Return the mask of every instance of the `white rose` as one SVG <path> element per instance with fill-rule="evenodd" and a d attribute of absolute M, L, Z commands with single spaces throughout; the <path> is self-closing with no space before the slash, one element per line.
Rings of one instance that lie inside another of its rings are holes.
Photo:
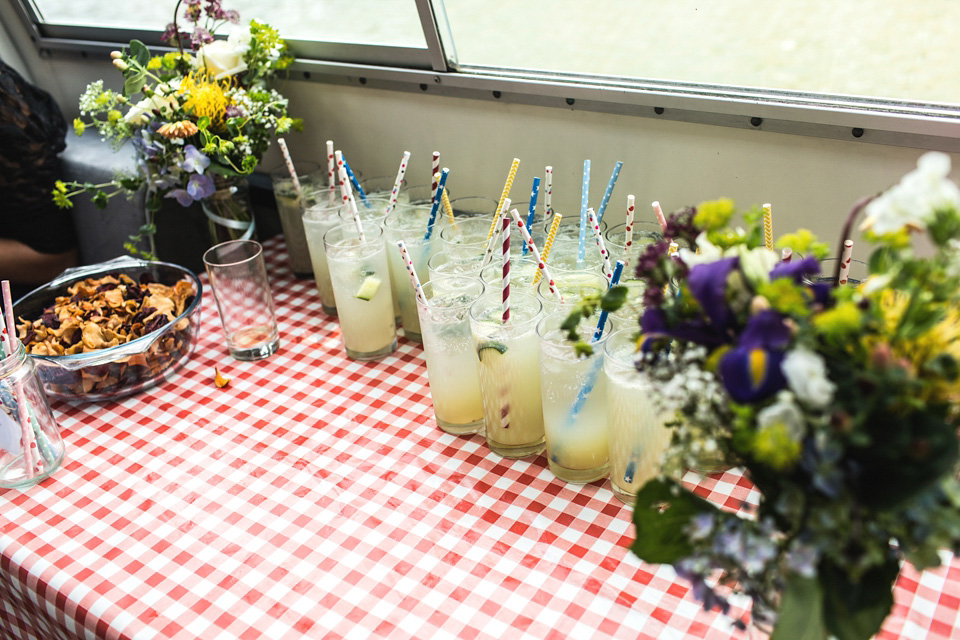
<path fill-rule="evenodd" d="M 880 235 L 899 231 L 905 227 L 915 230 L 923 230 L 932 219 L 936 211 L 946 209 L 960 209 L 960 189 L 947 178 L 951 168 L 950 156 L 939 152 L 928 152 L 918 160 L 917 169 L 903 176 L 899 183 L 868 204 L 865 210 L 865 220 L 860 229 L 869 229 Z"/>
<path fill-rule="evenodd" d="M 781 369 L 787 381 L 789 387 L 798 398 L 812 407 L 824 408 L 832 401 L 836 386 L 827 377 L 825 362 L 817 353 L 804 348 L 798 348 L 788 352 L 784 360 L 781 364 Z"/>
<path fill-rule="evenodd" d="M 153 95 L 140 101 L 131 107 L 125 115 L 124 120 L 128 123 L 135 126 L 145 124 L 149 121 L 154 110 L 159 110 L 162 112 L 166 109 L 172 109 L 176 106 L 177 99 L 173 89 L 164 85 L 158 85 Z"/>
<path fill-rule="evenodd" d="M 248 51 L 251 37 L 251 33 L 237 30 L 232 32 L 226 40 L 216 40 L 201 47 L 197 53 L 197 61 L 198 67 L 205 67 L 208 73 L 218 80 L 238 74 L 246 70 L 247 66 L 243 58 L 244 54 Z"/>

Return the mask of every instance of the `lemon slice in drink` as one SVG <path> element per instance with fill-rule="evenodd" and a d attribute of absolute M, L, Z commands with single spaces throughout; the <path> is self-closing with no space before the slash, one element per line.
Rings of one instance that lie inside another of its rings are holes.
<path fill-rule="evenodd" d="M 378 276 L 370 275 L 365 278 L 360 287 L 355 294 L 356 298 L 366 301 L 370 301 L 376 294 L 381 284 L 381 280 Z"/>

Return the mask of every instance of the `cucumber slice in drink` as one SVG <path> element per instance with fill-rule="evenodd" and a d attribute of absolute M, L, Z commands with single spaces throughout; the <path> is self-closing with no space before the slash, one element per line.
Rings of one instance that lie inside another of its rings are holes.
<path fill-rule="evenodd" d="M 477 349 L 478 359 L 483 360 L 485 351 L 494 350 L 500 354 L 506 353 L 507 348 L 505 344 L 493 341 L 489 341 L 480 344 Z M 491 355 L 488 352 L 487 355 Z"/>
<path fill-rule="evenodd" d="M 366 277 L 355 295 L 356 298 L 366 301 L 370 301 L 376 294 L 381 284 L 381 279 L 373 274 Z"/>

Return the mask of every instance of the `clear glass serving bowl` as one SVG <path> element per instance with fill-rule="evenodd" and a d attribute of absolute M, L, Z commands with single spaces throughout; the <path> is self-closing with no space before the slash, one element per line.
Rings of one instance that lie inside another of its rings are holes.
<path fill-rule="evenodd" d="M 183 312 L 173 321 L 135 340 L 105 349 L 64 356 L 32 355 L 44 390 L 50 398 L 75 401 L 100 401 L 116 399 L 142 391 L 168 379 L 185 364 L 192 354 L 198 340 L 202 291 L 200 280 L 192 271 L 174 264 L 123 257 L 107 262 L 68 270 L 52 281 L 21 298 L 13 305 L 17 319 L 34 320 L 60 296 L 66 295 L 70 286 L 83 279 L 125 274 L 139 283 L 142 276 L 158 283 L 172 286 L 184 278 L 193 285 L 195 293 Z"/>

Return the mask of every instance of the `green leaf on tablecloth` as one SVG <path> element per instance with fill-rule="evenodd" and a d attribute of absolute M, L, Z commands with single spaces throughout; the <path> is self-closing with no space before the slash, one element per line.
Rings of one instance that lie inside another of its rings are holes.
<path fill-rule="evenodd" d="M 676 483 L 666 480 L 651 480 L 638 492 L 634 506 L 633 519 L 636 529 L 636 538 L 630 550 L 645 562 L 671 564 L 691 553 L 692 547 L 684 530 L 692 518 L 698 514 L 718 510 L 712 504 L 688 491 Z"/>
<path fill-rule="evenodd" d="M 824 640 L 827 636 L 823 618 L 823 593 L 816 578 L 807 578 L 791 572 L 787 579 L 778 611 L 776 626 L 769 640 Z"/>
<path fill-rule="evenodd" d="M 885 618 L 889 615 L 893 605 L 893 585 L 899 573 L 899 563 L 893 559 L 873 568 L 864 573 L 857 582 L 850 581 L 846 571 L 825 560 L 819 568 L 820 584 L 823 593 L 823 618 L 830 633 L 840 640 L 867 640 L 879 631 Z"/>

